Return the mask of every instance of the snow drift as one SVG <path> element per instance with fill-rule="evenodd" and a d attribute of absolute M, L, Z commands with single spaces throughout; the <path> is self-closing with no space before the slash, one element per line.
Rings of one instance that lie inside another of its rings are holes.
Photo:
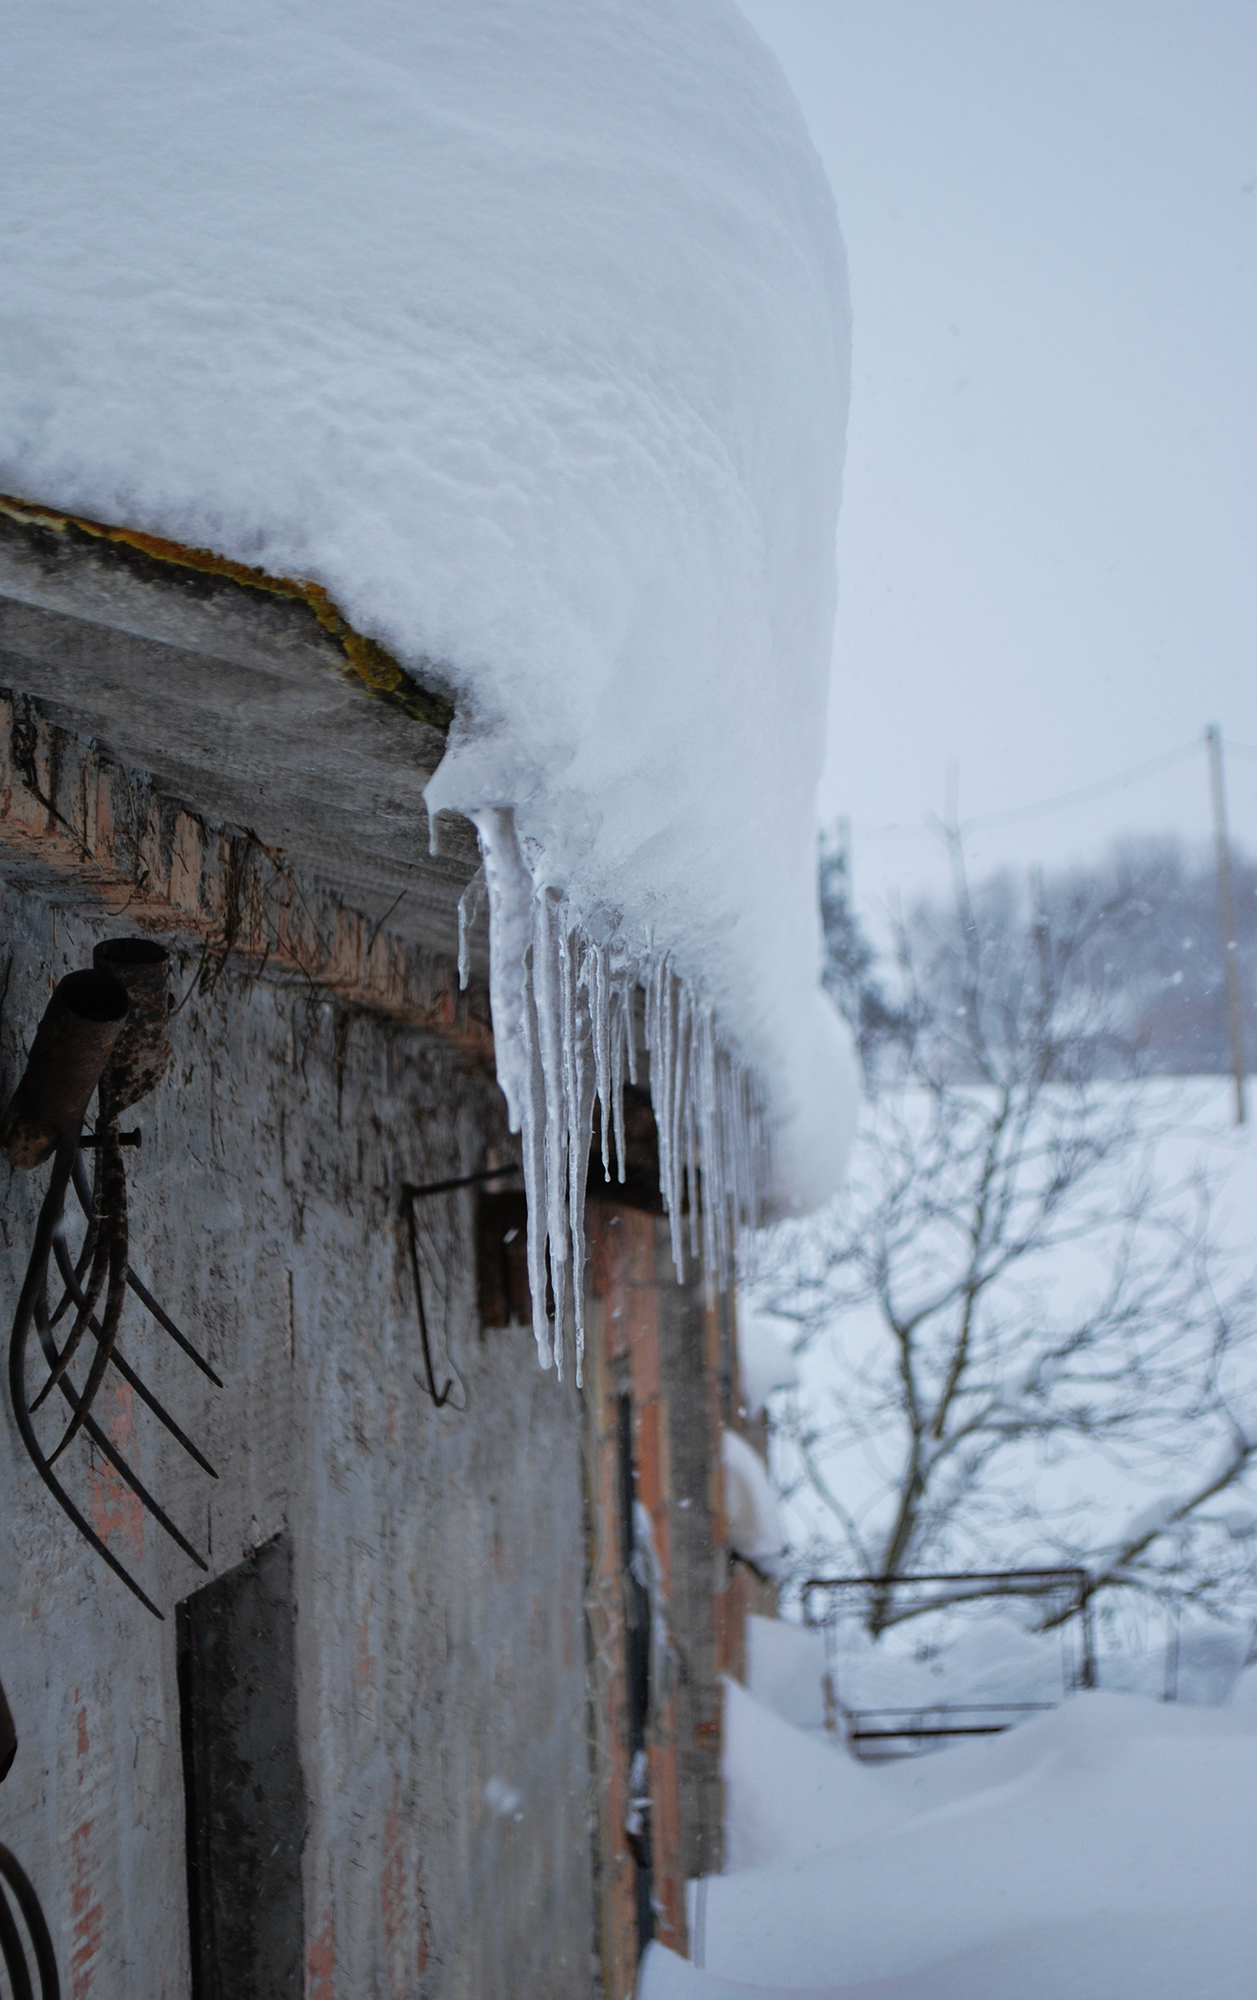
<path fill-rule="evenodd" d="M 766 1573 L 771 1574 L 785 1547 L 776 1495 L 763 1460 L 743 1436 L 727 1428 L 722 1432 L 722 1455 L 727 1536 L 730 1547 L 746 1560 L 763 1567 Z"/>
<path fill-rule="evenodd" d="M 656 979 L 661 1007 L 652 1088 L 668 1102 L 678 1156 L 719 1192 L 725 1156 L 742 1148 L 708 1254 L 764 1192 L 748 1185 L 757 1104 L 767 1103 L 776 1204 L 804 1207 L 832 1191 L 846 1146 L 854 1096 L 844 1038 L 817 985 L 813 796 L 822 746 L 848 366 L 848 317 L 842 254 L 828 185 L 780 71 L 728 0 L 227 0 L 31 8 L 4 0 L 0 119 L 0 249 L 7 372 L 0 393 L 0 488 L 33 501 L 164 536 L 324 586 L 356 627 L 456 696 L 457 721 L 428 803 L 474 817 L 489 859 L 494 994 L 503 1078 L 534 1174 L 548 1176 L 552 1259 L 563 1262 L 564 1149 L 581 1138 L 592 1080 L 595 998 Z M 561 1035 L 565 952 L 575 984 Z"/>
<path fill-rule="evenodd" d="M 1230 1709 L 1181 1708 L 1118 1694 L 1084 1693 L 1007 1735 L 879 1769 L 861 1767 L 730 1686 L 725 1728 L 731 1873 L 697 1885 L 691 1909 L 696 1966 L 652 1945 L 643 1970 L 639 2000 L 755 2000 L 755 1995 L 792 1994 L 803 2000 L 1061 2000 L 1242 2000 L 1257 1980 L 1250 1859 L 1257 1828 L 1257 1674 L 1249 1673 Z"/>

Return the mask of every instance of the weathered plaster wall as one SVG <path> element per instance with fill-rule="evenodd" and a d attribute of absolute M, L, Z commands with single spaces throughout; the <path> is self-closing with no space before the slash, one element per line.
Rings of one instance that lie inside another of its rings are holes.
<path fill-rule="evenodd" d="M 574 1391 L 538 1369 L 529 1334 L 481 1332 L 475 1315 L 472 1195 L 459 1193 L 421 1205 L 429 1310 L 468 1387 L 467 1410 L 434 1409 L 422 1388 L 415 1306 L 400 1227 L 400 1186 L 475 1170 L 503 1136 L 497 1090 L 469 1053 L 423 1030 L 329 1002 L 316 987 L 240 976 L 229 964 L 211 993 L 194 992 L 175 1018 L 176 1065 L 157 1094 L 137 1111 L 144 1147 L 131 1156 L 134 1264 L 226 1380 L 217 1393 L 130 1301 L 123 1324 L 127 1355 L 221 1470 L 215 1483 L 189 1464 L 115 1380 L 106 1384 L 102 1418 L 218 1575 L 286 1525 L 294 1547 L 300 1750 L 311 1814 L 303 1856 L 309 2000 L 557 2000 L 590 1993 L 592 1936 L 580 1429 Z M 184 2000 L 188 1992 L 183 1813 L 172 1606 L 204 1580 L 79 1443 L 75 1479 L 92 1515 L 169 1617 L 158 1625 L 82 1544 L 41 1487 L 23 1452 L 5 1399 L 0 1424 L 0 1511 L 6 1527 L 0 1600 L 0 1670 L 22 1735 L 16 1766 L 0 1794 L 0 1836 L 18 1852 L 45 1900 L 70 2000 Z M 94 939 L 133 928 L 85 894 L 30 885 L 0 889 L 0 1095 L 10 1091 L 53 980 L 89 960 Z M 14 1175 L 0 1162 L 0 1284 L 12 1312 L 45 1173 Z M 504 1815 L 485 1800 L 492 1778 L 521 1797 Z M 190 940 L 175 975 L 182 995 L 200 958 Z"/>

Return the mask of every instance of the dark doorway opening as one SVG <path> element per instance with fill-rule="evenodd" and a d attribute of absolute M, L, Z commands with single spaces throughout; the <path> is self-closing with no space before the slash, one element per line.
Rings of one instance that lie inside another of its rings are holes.
<path fill-rule="evenodd" d="M 639 1958 L 654 1936 L 652 1829 L 648 1741 L 650 1710 L 651 1603 L 643 1567 L 648 1554 L 639 1539 L 633 1448 L 633 1411 L 631 1395 L 623 1394 L 616 1400 L 619 1453 L 622 1569 L 625 1612 L 625 1664 L 630 1806 L 626 1832 L 635 1867 L 635 1895 Z"/>
<path fill-rule="evenodd" d="M 302 2000 L 304 1936 L 301 1865 L 307 1810 L 298 1754 L 291 1548 L 282 1535 L 177 1607 L 178 1666 L 185 1795 L 192 2000 Z"/>

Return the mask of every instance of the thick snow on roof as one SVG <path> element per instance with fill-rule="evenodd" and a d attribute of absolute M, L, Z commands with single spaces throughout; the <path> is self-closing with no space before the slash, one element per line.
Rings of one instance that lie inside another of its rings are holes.
<path fill-rule="evenodd" d="M 812 806 L 823 736 L 848 367 L 848 318 L 842 252 L 826 178 L 780 71 L 729 0 L 198 0 L 197 6 L 70 0 L 46 9 L 4 0 L 0 73 L 0 259 L 8 368 L 0 388 L 0 490 L 322 583 L 357 627 L 455 693 L 459 718 L 429 803 L 470 813 L 498 852 L 494 1000 L 513 1008 L 525 923 L 506 906 L 521 857 L 533 890 L 550 889 L 556 932 L 614 947 L 608 967 L 669 965 L 728 1053 L 762 1078 L 771 1117 L 777 1200 L 807 1206 L 833 1189 L 845 1149 L 854 1094 L 844 1036 L 818 989 Z M 506 1053 L 507 1095 L 528 1095 L 528 1065 Z"/>

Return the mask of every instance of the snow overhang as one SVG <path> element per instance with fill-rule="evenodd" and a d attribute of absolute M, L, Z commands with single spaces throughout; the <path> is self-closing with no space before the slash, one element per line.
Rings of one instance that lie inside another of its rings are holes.
<path fill-rule="evenodd" d="M 487 855 L 497 1056 L 530 1174 L 535 1300 L 548 1229 L 552 1262 L 567 1259 L 566 1165 L 636 1035 L 629 1017 L 645 998 L 665 1189 L 679 1236 L 684 1184 L 703 1179 L 705 1252 L 725 1272 L 733 1233 L 772 1206 L 799 1210 L 833 1192 L 853 1125 L 854 1071 L 844 1033 L 820 991 L 813 804 L 825 727 L 849 356 L 846 272 L 828 184 L 784 78 L 731 0 L 532 0 L 402 8 L 373 0 L 215 0 L 174 12 L 137 0 L 32 9 L 2 0 L 7 58 L 0 80 L 0 248 L 13 367 L 0 408 L 0 487 L 71 515 L 214 554 L 177 592 L 188 617 L 148 630 L 130 580 L 101 586 L 99 624 L 151 649 L 149 691 L 125 683 L 116 647 L 78 648 L 77 713 L 196 799 L 212 766 L 224 811 L 390 894 L 422 874 L 428 809 L 452 820 L 450 882 L 471 863 L 470 820 Z M 436 660 L 457 711 L 448 735 L 346 684 L 346 632 L 389 698 L 428 686 Z M 305 582 L 258 595 L 282 665 L 253 656 L 228 605 L 256 572 Z M 62 667 L 27 634 L 48 698 L 71 703 Z"/>

